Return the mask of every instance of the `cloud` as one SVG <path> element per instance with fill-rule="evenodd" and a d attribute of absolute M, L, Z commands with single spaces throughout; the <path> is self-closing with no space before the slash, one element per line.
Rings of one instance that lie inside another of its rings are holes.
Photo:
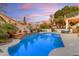
<path fill-rule="evenodd" d="M 51 14 L 55 12 L 57 8 L 53 6 L 58 5 L 55 3 L 28 3 L 26 4 L 22 4 L 20 7 L 21 10 L 33 10 L 34 8 L 34 11 L 38 11 L 37 10 L 42 12 L 42 14 L 41 15 L 47 15 Z M 38 15 L 33 14 L 30 16 L 40 16 L 40 15 L 36 14 Z M 53 9 L 53 7 L 54 7 L 54 8 Z M 39 12 L 39 14 L 40 14 L 40 13 Z"/>
<path fill-rule="evenodd" d="M 50 8 L 54 5 L 56 4 L 54 3 L 55 4 L 49 3 L 26 3 L 28 4 L 23 4 L 20 6 L 20 10 L 21 9 L 25 10 L 34 8 L 37 9 L 46 9 Z"/>
<path fill-rule="evenodd" d="M 47 16 L 47 17 L 51 15 L 53 13 L 39 13 L 41 14 L 37 13 L 39 14 L 32 14 L 24 15 L 28 18 L 30 18 L 41 17 Z"/>
<path fill-rule="evenodd" d="M 51 14 L 53 14 L 53 12 L 55 8 L 53 8 L 53 7 L 55 4 L 48 4 L 48 3 L 35 3 L 33 4 L 34 3 L 30 4 L 29 2 L 28 4 L 23 4 L 20 6 L 20 9 L 22 9 L 22 10 L 31 10 L 32 9 L 33 11 L 37 11 L 38 10 L 39 12 L 36 12 L 36 13 L 30 13 L 25 15 L 25 17 L 29 20 L 30 19 L 30 22 L 32 20 L 33 21 L 34 20 L 34 21 L 40 21 L 40 20 L 48 20 L 50 17 Z M 40 13 L 40 12 L 42 12 Z M 34 10 L 33 9 L 34 9 Z"/>
<path fill-rule="evenodd" d="M 76 6 L 79 6 L 79 3 L 75 3 L 72 5 Z"/>
<path fill-rule="evenodd" d="M 34 6 L 32 4 L 28 3 L 26 4 L 22 4 L 19 8 L 22 10 L 27 10 L 32 8 Z"/>

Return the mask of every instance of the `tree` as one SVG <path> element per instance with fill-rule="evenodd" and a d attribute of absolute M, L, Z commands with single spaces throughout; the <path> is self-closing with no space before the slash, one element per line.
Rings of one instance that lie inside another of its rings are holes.
<path fill-rule="evenodd" d="M 63 16 L 64 18 L 64 14 L 62 10 L 59 10 L 55 12 L 54 17 L 54 18 L 58 18 L 59 16 Z"/>
<path fill-rule="evenodd" d="M 12 34 L 16 32 L 18 28 L 15 26 L 11 24 L 6 23 L 0 26 L 0 42 L 5 42 L 9 39 L 7 38 L 10 38 L 14 35 Z"/>
<path fill-rule="evenodd" d="M 54 16 L 54 20 L 58 26 L 59 27 L 63 26 L 65 24 L 64 21 L 64 16 L 66 16 L 66 18 L 74 17 L 75 16 L 79 14 L 79 7 L 75 6 L 65 6 L 65 7 L 55 12 Z"/>
<path fill-rule="evenodd" d="M 1 27 L 0 28 L 0 39 L 6 39 L 10 36 L 9 35 L 6 30 Z"/>
<path fill-rule="evenodd" d="M 7 32 L 8 31 L 4 29 L 3 26 L 0 26 L 0 44 L 2 42 L 6 42 L 6 39 L 8 39 L 9 35 Z"/>
<path fill-rule="evenodd" d="M 7 24 L 3 25 L 3 27 L 7 32 L 10 36 L 10 37 L 13 36 L 13 35 L 18 29 L 15 25 L 6 23 Z"/>
<path fill-rule="evenodd" d="M 44 23 L 40 25 L 40 28 L 45 29 L 46 29 L 50 28 L 50 24 L 48 24 L 44 22 Z"/>
<path fill-rule="evenodd" d="M 57 17 L 62 16 L 63 17 L 69 15 L 67 16 L 72 15 L 69 17 L 72 17 L 76 15 L 78 15 L 79 11 L 79 7 L 75 6 L 65 6 L 65 7 L 55 12 L 54 17 L 55 18 L 59 18 Z"/>
<path fill-rule="evenodd" d="M 54 18 L 54 20 L 57 26 L 57 28 L 63 28 L 63 27 L 65 24 L 64 20 L 62 19 L 65 19 L 61 16 L 57 18 Z"/>

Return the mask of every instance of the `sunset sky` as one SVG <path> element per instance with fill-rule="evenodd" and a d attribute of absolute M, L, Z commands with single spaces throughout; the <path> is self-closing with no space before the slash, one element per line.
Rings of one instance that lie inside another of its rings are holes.
<path fill-rule="evenodd" d="M 8 3 L 6 7 L 5 8 L 6 13 L 5 14 L 11 17 L 16 20 L 21 21 L 23 21 L 23 17 L 25 16 L 27 20 L 27 21 L 34 22 L 42 21 L 47 20 L 49 19 L 49 15 L 54 14 L 54 12 L 55 12 L 59 9 L 63 8 L 65 6 L 79 6 L 79 4 L 73 3 L 75 4 L 67 3 L 62 3 L 64 4 L 60 3 L 27 3 L 29 4 L 25 3 L 24 4 L 22 3 Z"/>

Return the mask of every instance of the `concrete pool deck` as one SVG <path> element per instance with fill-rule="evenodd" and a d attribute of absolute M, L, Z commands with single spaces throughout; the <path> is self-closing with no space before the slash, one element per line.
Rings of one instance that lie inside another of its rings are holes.
<path fill-rule="evenodd" d="M 21 40 L 18 39 L 13 39 L 13 42 L 10 43 L 5 45 L 1 45 L 0 48 L 3 52 L 0 52 L 0 56 L 8 56 L 8 47 L 9 47 L 16 44 Z"/>
<path fill-rule="evenodd" d="M 55 49 L 50 52 L 49 55 L 50 56 L 68 56 L 79 55 L 79 37 L 77 35 L 79 34 L 61 34 L 62 39 L 65 46 L 66 47 L 61 48 L 63 47 Z M 21 40 L 17 39 L 14 39 L 13 42 L 10 43 L 5 45 L 0 46 L 0 49 L 4 50 L 2 51 L 4 52 L 0 52 L 0 56 L 9 56 L 8 53 L 8 47 L 9 47 L 16 44 Z"/>
<path fill-rule="evenodd" d="M 61 34 L 62 39 L 65 46 L 66 47 L 61 48 L 63 47 L 59 48 L 58 48 L 54 50 L 49 53 L 49 56 L 79 56 L 79 37 L 77 35 L 79 34 Z"/>

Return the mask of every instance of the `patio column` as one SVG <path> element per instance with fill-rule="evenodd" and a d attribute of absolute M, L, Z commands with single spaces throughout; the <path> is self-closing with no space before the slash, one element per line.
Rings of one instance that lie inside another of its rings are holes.
<path fill-rule="evenodd" d="M 69 23 L 67 18 L 66 17 L 65 15 L 64 18 L 66 25 L 66 29 L 70 28 L 69 27 Z"/>
<path fill-rule="evenodd" d="M 68 19 L 65 20 L 66 24 L 66 29 L 70 28 L 69 27 Z"/>

